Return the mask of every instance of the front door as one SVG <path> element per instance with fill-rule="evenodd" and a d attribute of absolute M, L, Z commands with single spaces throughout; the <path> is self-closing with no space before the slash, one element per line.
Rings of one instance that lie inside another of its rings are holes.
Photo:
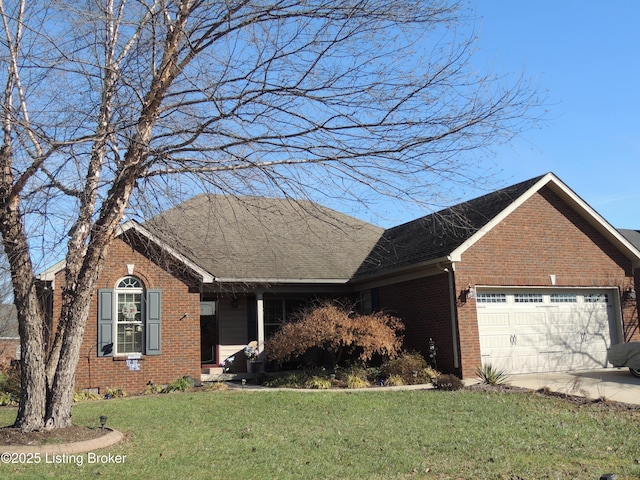
<path fill-rule="evenodd" d="M 219 359 L 217 358 L 218 330 L 216 311 L 216 301 L 203 301 L 200 305 L 201 343 L 201 363 L 215 364 L 219 363 Z"/>

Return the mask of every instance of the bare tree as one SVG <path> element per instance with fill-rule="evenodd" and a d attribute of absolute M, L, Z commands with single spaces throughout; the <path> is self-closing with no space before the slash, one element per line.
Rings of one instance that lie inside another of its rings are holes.
<path fill-rule="evenodd" d="M 163 204 L 196 187 L 227 193 L 274 193 L 295 197 L 318 194 L 358 197 L 372 192 L 394 196 L 422 196 L 428 199 L 444 181 L 471 181 L 464 154 L 509 139 L 531 121 L 530 108 L 538 104 L 535 93 L 524 82 L 476 74 L 468 65 L 473 38 L 460 36 L 455 30 L 465 13 L 446 0 L 165 0 L 94 0 L 39 2 L 0 0 L 3 34 L 0 47 L 4 91 L 1 101 L 2 142 L 0 153 L 0 229 L 10 265 L 22 350 L 22 398 L 15 426 L 25 431 L 70 426 L 74 374 L 90 305 L 103 259 L 124 214 L 143 210 L 145 196 Z M 36 273 L 45 263 L 62 258 L 66 261 L 60 316 L 53 339 L 45 338 L 44 315 L 37 298 Z"/>

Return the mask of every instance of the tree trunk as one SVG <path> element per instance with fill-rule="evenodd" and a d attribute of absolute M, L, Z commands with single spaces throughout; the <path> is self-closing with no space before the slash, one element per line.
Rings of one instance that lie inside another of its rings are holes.
<path fill-rule="evenodd" d="M 0 209 L 0 226 L 5 251 L 10 262 L 15 304 L 17 309 L 21 352 L 21 399 L 15 426 L 26 432 L 38 430 L 43 427 L 46 401 L 45 348 L 45 324 L 44 315 L 38 298 L 31 260 L 29 255 L 27 237 L 22 223 L 17 197 L 3 196 L 4 208 Z"/>
<path fill-rule="evenodd" d="M 61 315 L 60 322 L 64 322 L 65 326 L 61 331 L 63 336 L 59 339 L 60 350 L 54 366 L 49 368 L 54 371 L 53 378 L 49 379 L 50 389 L 46 407 L 45 420 L 45 428 L 49 430 L 68 427 L 72 425 L 73 394 L 75 386 L 75 374 L 82 344 L 84 332 L 95 287 L 95 281 L 100 267 L 95 266 L 95 273 L 88 279 L 78 280 L 77 284 L 83 286 L 72 293 L 68 292 L 71 296 Z"/>

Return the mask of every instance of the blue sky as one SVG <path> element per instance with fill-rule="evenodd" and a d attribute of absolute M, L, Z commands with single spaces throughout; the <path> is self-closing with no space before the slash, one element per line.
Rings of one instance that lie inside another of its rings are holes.
<path fill-rule="evenodd" d="M 589 0 L 579 1 L 510 1 L 475 0 L 470 3 L 476 14 L 477 50 L 475 61 L 503 72 L 524 71 L 527 76 L 538 80 L 541 87 L 548 90 L 548 120 L 542 128 L 527 132 L 509 146 L 496 151 L 497 186 L 506 185 L 552 171 L 615 227 L 640 229 L 640 62 L 640 2 L 632 0 L 606 2 Z"/>
<path fill-rule="evenodd" d="M 498 74 L 524 75 L 538 84 L 540 90 L 548 93 L 546 122 L 539 128 L 527 131 L 508 145 L 498 148 L 489 160 L 481 160 L 494 175 L 490 187 L 496 189 L 552 171 L 614 227 L 640 229 L 640 0 L 617 0 L 609 2 L 590 0 L 538 0 L 534 1 L 470 0 L 469 5 L 476 20 L 470 26 L 478 37 L 472 63 L 478 68 Z M 400 224 L 428 213 L 416 207 L 391 202 L 378 218 L 369 219 L 374 223 L 387 227 Z M 468 199 L 489 192 L 468 190 L 461 199 Z"/>

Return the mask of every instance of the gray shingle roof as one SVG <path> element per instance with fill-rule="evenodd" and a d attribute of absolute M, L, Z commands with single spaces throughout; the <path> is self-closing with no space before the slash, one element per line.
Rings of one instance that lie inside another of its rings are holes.
<path fill-rule="evenodd" d="M 618 229 L 618 230 L 635 248 L 640 249 L 640 230 Z"/>
<path fill-rule="evenodd" d="M 370 254 L 357 271 L 356 277 L 376 274 L 444 257 L 452 252 L 501 212 L 544 176 L 539 176 L 448 208 L 393 228 L 386 230 Z"/>
<path fill-rule="evenodd" d="M 351 278 L 383 233 L 383 229 L 308 201 L 258 197 L 236 197 L 202 194 L 166 211 L 143 224 L 145 228 L 202 268 L 221 280 L 328 280 L 346 281 Z"/>

